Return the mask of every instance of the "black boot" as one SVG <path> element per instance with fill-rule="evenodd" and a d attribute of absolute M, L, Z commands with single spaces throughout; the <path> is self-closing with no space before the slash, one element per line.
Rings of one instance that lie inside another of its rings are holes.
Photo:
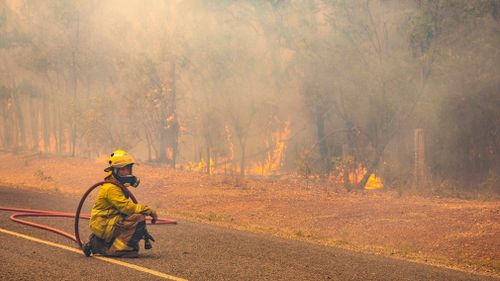
<path fill-rule="evenodd" d="M 107 249 L 111 246 L 102 239 L 98 237 L 93 234 L 91 234 L 89 238 L 89 242 L 84 245 L 83 249 L 84 253 L 87 257 L 91 255 L 92 254 L 105 254 Z"/>
<path fill-rule="evenodd" d="M 82 249 L 86 257 L 90 257 L 92 253 L 91 247 L 91 243 L 89 242 L 82 246 L 84 247 Z"/>
<path fill-rule="evenodd" d="M 152 245 L 150 241 L 155 241 L 153 237 L 146 231 L 145 230 L 144 238 L 143 236 L 145 243 L 144 242 L 144 247 L 147 251 L 148 250 L 152 248 Z"/>

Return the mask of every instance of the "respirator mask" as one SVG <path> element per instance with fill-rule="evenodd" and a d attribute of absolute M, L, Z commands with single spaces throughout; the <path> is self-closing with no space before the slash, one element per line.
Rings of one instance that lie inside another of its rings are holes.
<path fill-rule="evenodd" d="M 131 164 L 129 168 L 130 170 L 130 174 L 125 176 L 120 176 L 118 172 L 118 169 L 120 168 L 114 168 L 112 169 L 112 173 L 116 180 L 118 180 L 122 185 L 127 186 L 137 187 L 140 183 L 140 179 L 132 174 L 132 166 Z"/>

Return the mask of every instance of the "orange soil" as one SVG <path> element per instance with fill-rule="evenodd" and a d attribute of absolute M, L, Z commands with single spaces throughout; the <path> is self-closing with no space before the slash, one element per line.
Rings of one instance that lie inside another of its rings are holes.
<path fill-rule="evenodd" d="M 300 179 L 271 180 L 259 179 L 241 179 L 225 176 L 210 176 L 186 172 L 174 171 L 162 166 L 140 164 L 135 167 L 134 173 L 141 177 L 141 187 L 133 191 L 139 201 L 157 208 L 165 215 L 169 214 L 246 230 L 270 233 L 279 236 L 305 240 L 326 245 L 339 246 L 355 250 L 398 257 L 500 276 L 500 201 L 489 202 L 411 196 L 403 196 L 379 190 L 353 193 L 339 192 L 329 192 L 317 187 L 309 187 Z M 85 159 L 39 155 L 32 156 L 4 154 L 0 155 L 0 185 L 29 188 L 58 190 L 63 193 L 82 194 L 90 186 L 103 178 L 105 163 Z"/>

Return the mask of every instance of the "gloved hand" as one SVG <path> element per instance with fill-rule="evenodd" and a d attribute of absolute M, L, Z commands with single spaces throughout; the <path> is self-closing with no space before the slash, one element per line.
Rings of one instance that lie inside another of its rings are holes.
<path fill-rule="evenodd" d="M 152 208 L 148 206 L 143 206 L 143 211 L 142 209 L 141 213 L 146 216 L 151 216 L 152 220 L 150 221 L 154 224 L 155 224 L 158 218 L 157 212 Z"/>
<path fill-rule="evenodd" d="M 151 222 L 153 223 L 151 224 L 155 224 L 158 218 L 157 212 L 155 210 L 151 209 L 151 211 L 150 215 L 152 218 Z"/>

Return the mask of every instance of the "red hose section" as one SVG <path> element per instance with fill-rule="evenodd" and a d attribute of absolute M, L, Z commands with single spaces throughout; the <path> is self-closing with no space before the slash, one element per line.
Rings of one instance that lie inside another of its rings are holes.
<path fill-rule="evenodd" d="M 71 213 L 57 212 L 53 211 L 39 210 L 21 208 L 5 207 L 0 206 L 0 210 L 20 212 L 22 213 L 16 213 L 10 216 L 11 220 L 18 223 L 50 231 L 63 236 L 77 242 L 81 249 L 83 244 L 79 236 L 79 219 L 90 219 L 90 215 L 80 215 L 81 209 L 88 195 L 96 188 L 106 183 L 111 183 L 121 188 L 124 193 L 135 203 L 137 203 L 136 199 L 130 191 L 124 186 L 108 181 L 102 181 L 94 185 L 87 190 L 80 201 L 80 202 L 75 214 Z M 20 217 L 62 217 L 75 218 L 75 236 L 66 232 L 49 226 L 28 221 L 17 218 Z M 176 224 L 175 220 L 160 218 L 159 217 L 155 224 Z M 150 218 L 146 219 L 150 221 Z"/>

